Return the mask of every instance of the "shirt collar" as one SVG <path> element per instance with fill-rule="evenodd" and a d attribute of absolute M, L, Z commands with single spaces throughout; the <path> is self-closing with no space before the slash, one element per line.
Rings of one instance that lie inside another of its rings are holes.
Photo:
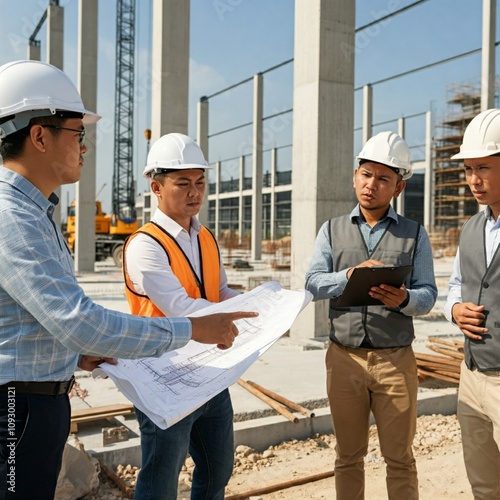
<path fill-rule="evenodd" d="M 44 212 L 52 215 L 54 208 L 59 202 L 59 198 L 55 193 L 51 193 L 48 199 L 28 180 L 24 177 L 16 172 L 3 166 L 0 166 L 0 182 L 5 182 L 22 193 L 40 208 Z"/>
<path fill-rule="evenodd" d="M 161 226 L 175 238 L 177 238 L 182 231 L 184 230 L 182 226 L 168 216 L 158 208 L 157 208 L 152 219 L 155 222 Z M 196 217 L 191 217 L 191 224 L 190 228 L 197 233 L 201 230 L 201 225 L 199 221 Z"/>
<path fill-rule="evenodd" d="M 487 220 L 492 222 L 494 224 L 500 222 L 500 214 L 496 221 L 494 219 L 493 215 L 489 206 L 487 206 L 483 211 L 484 215 Z"/>
<path fill-rule="evenodd" d="M 357 204 L 350 214 L 350 218 L 352 222 L 356 222 L 356 218 L 357 219 L 365 220 L 360 210 L 360 208 L 359 204 Z M 393 207 L 390 205 L 387 213 L 385 217 L 379 221 L 377 222 L 380 222 L 388 218 L 389 218 L 393 219 L 396 223 L 400 223 L 399 222 L 398 214 L 395 211 Z"/>

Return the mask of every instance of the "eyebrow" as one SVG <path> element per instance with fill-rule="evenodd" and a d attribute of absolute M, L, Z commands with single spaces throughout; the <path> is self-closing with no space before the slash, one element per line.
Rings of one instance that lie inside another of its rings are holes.
<path fill-rule="evenodd" d="M 373 173 L 372 171 L 362 167 L 358 167 L 363 170 L 362 171 L 367 173 L 373 176 L 375 176 L 382 179 L 390 179 L 391 177 L 392 176 L 388 173 L 383 172 L 383 173 L 377 175 L 374 171 Z"/>
<path fill-rule="evenodd" d="M 178 177 L 177 177 L 174 179 L 171 180 L 179 181 L 181 180 L 185 181 L 189 181 L 193 180 L 189 177 L 182 176 Z M 198 178 L 194 179 L 194 181 L 199 181 L 197 180 L 205 179 L 205 175 L 203 172 Z"/>
<path fill-rule="evenodd" d="M 489 164 L 487 163 L 479 163 L 475 165 L 467 163 L 464 160 L 464 168 L 466 167 L 473 168 L 474 166 L 479 167 L 485 166 L 489 166 Z"/>

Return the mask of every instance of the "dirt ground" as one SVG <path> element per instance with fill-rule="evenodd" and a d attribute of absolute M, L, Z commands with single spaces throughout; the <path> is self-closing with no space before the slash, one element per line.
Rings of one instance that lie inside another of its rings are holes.
<path fill-rule="evenodd" d="M 296 479 L 317 475 L 332 470 L 335 457 L 335 437 L 329 434 L 316 436 L 304 441 L 293 441 L 274 446 L 263 452 L 258 452 L 248 447 L 240 446 L 236 449 L 235 470 L 226 491 L 226 497 L 250 493 L 254 499 L 273 500 L 295 500 L 330 499 L 335 497 L 334 477 L 305 483 L 301 485 L 267 493 L 257 491 L 282 483 L 291 482 Z M 418 468 L 420 496 L 421 500 L 472 499 L 469 484 L 466 477 L 461 447 L 459 426 L 455 416 L 419 416 L 414 448 Z M 385 479 L 385 466 L 380 454 L 375 426 L 371 426 L 369 451 L 365 461 L 366 481 L 366 498 L 372 500 L 382 500 L 387 498 Z M 103 479 L 99 489 L 86 496 L 84 500 L 111 500 L 125 498 L 114 485 Z M 189 457 L 180 478 L 180 483 L 178 500 L 189 500 L 192 463 Z M 136 471 L 127 478 L 121 473 L 122 477 L 131 485 Z M 246 497 L 237 496 L 238 500 Z"/>
<path fill-rule="evenodd" d="M 424 416 L 419 418 L 414 448 L 418 467 L 420 496 L 422 500 L 456 499 L 472 499 L 464 468 L 458 423 L 455 416 Z M 296 478 L 315 475 L 331 470 L 335 457 L 335 438 L 331 434 L 299 442 L 284 443 L 269 450 L 274 456 L 264 460 L 262 466 L 245 470 L 244 466 L 238 464 L 238 452 L 235 472 L 227 489 L 227 495 L 246 492 L 278 483 L 288 482 Z M 386 499 L 385 467 L 379 451 L 375 427 L 372 425 L 368 456 L 365 461 L 366 481 L 366 498 L 371 500 Z M 257 498 L 278 500 L 331 499 L 335 494 L 334 477 L 266 494 L 260 494 Z"/>

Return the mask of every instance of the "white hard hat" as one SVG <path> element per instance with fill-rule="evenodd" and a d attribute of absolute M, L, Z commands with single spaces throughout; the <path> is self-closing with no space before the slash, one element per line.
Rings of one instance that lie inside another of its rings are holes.
<path fill-rule="evenodd" d="M 147 178 L 154 172 L 159 174 L 163 170 L 168 170 L 173 169 L 177 170 L 186 169 L 204 169 L 211 168 L 206 161 L 199 145 L 192 139 L 184 134 L 176 133 L 170 133 L 161 137 L 152 145 L 147 158 L 147 164 L 143 172 L 143 176 Z"/>
<path fill-rule="evenodd" d="M 368 140 L 357 157 L 358 160 L 367 160 L 382 164 L 394 169 L 398 169 L 400 174 L 405 181 L 413 175 L 409 148 L 407 144 L 398 134 L 388 131 L 379 133 Z"/>
<path fill-rule="evenodd" d="M 60 111 L 83 113 L 83 124 L 96 123 L 101 117 L 85 108 L 77 88 L 66 74 L 54 66 L 43 62 L 31 60 L 22 60 L 3 64 L 0 68 L 0 119 L 9 116 L 14 117 L 0 125 L 0 139 L 17 131 L 27 126 L 32 118 L 36 117 L 53 115 Z"/>
<path fill-rule="evenodd" d="M 475 116 L 466 128 L 460 148 L 460 152 L 450 158 L 453 159 L 479 158 L 495 155 L 500 153 L 500 109 L 489 109 Z"/>

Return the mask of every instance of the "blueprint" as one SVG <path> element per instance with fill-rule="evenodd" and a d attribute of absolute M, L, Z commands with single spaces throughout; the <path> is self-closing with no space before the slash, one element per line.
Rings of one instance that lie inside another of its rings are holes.
<path fill-rule="evenodd" d="M 93 372 L 93 376 L 108 375 L 125 396 L 160 428 L 165 429 L 171 426 L 237 381 L 240 376 L 277 340 L 288 331 L 296 317 L 312 298 L 311 294 L 304 290 L 292 291 L 283 289 L 277 281 L 271 281 L 257 287 L 249 292 L 210 306 L 189 315 L 193 316 L 202 316 L 219 312 L 244 311 L 259 311 L 259 317 L 235 321 L 239 333 L 230 349 L 222 350 L 213 345 L 202 344 L 192 340 L 183 348 L 166 353 L 158 358 L 144 358 L 136 360 L 119 360 L 117 365 L 104 364 Z"/>

